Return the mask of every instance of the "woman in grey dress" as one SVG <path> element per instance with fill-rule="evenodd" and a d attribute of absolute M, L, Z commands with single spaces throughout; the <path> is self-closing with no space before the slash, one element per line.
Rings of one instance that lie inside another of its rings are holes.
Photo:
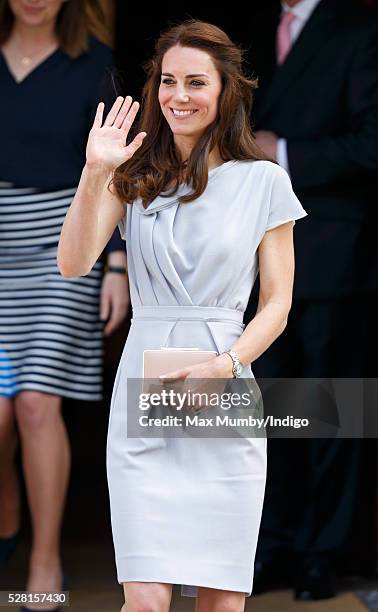
<path fill-rule="evenodd" d="M 231 379 L 236 375 L 252 379 L 251 363 L 266 350 L 285 328 L 291 300 L 294 271 L 293 224 L 306 214 L 293 192 L 288 175 L 256 146 L 248 121 L 254 82 L 242 74 L 241 52 L 218 27 L 191 19 L 164 32 L 157 41 L 155 57 L 151 60 L 143 96 L 144 102 L 135 138 L 127 146 L 126 138 L 139 108 L 129 97 L 119 98 L 104 121 L 101 104 L 88 141 L 86 163 L 78 189 L 63 226 L 57 259 L 63 276 L 87 275 L 117 223 L 126 242 L 133 320 L 117 373 L 112 396 L 108 440 L 108 476 L 118 581 L 124 585 L 125 601 L 124 611 L 169 610 L 173 584 L 180 584 L 182 595 L 197 596 L 197 612 L 224 610 L 244 611 L 245 597 L 252 592 L 254 558 L 262 510 L 266 472 L 266 439 L 262 437 L 128 437 L 127 379 L 143 377 L 143 350 L 165 347 L 190 347 L 216 351 L 218 355 L 199 365 L 166 373 L 169 379 Z M 244 330 L 243 315 L 258 269 L 260 273 L 260 304 L 255 317 Z"/>

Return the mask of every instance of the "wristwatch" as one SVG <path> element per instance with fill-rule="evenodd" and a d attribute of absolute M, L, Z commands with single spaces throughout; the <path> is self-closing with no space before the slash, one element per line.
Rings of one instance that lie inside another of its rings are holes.
<path fill-rule="evenodd" d="M 229 355 L 232 360 L 233 364 L 232 372 L 234 377 L 235 378 L 240 378 L 243 371 L 243 366 L 239 358 L 236 353 L 232 350 L 228 350 L 224 352 Z"/>
<path fill-rule="evenodd" d="M 107 265 L 105 268 L 105 272 L 116 273 L 124 275 L 127 273 L 127 268 L 123 266 L 119 266 Z"/>

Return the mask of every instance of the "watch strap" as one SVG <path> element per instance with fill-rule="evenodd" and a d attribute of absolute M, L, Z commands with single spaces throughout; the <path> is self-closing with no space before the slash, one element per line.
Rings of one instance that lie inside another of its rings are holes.
<path fill-rule="evenodd" d="M 239 358 L 235 352 L 231 349 L 227 351 L 224 352 L 229 355 L 232 360 L 233 364 L 232 370 L 234 378 L 236 378 L 240 377 L 240 371 L 243 367 Z"/>
<path fill-rule="evenodd" d="M 123 275 L 127 273 L 127 268 L 123 266 L 106 265 L 105 272 L 117 273 L 118 274 L 123 274 Z"/>

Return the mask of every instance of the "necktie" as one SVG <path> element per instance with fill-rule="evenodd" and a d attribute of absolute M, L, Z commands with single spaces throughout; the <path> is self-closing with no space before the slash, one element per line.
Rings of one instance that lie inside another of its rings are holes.
<path fill-rule="evenodd" d="M 289 52 L 292 45 L 292 42 L 290 30 L 290 26 L 294 19 L 296 18 L 294 14 L 286 10 L 282 15 L 277 31 L 277 63 L 282 64 L 285 60 L 286 57 Z"/>

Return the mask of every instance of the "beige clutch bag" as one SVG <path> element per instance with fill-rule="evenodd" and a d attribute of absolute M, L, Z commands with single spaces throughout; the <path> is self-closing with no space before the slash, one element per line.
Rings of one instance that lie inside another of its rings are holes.
<path fill-rule="evenodd" d="M 210 360 L 218 355 L 217 351 L 206 350 L 202 350 L 194 348 L 163 348 L 159 350 L 145 350 L 143 354 L 143 378 L 150 379 L 155 379 L 162 375 L 175 370 L 194 365 Z"/>

